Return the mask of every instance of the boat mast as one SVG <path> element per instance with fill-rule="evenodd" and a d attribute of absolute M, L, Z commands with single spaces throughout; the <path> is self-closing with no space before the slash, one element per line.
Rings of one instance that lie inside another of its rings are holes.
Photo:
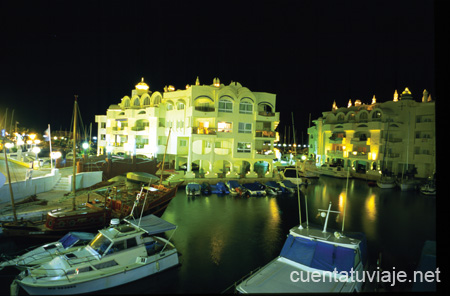
<path fill-rule="evenodd" d="M 300 198 L 300 192 L 298 178 L 298 172 L 297 153 L 297 148 L 296 146 L 295 148 L 295 167 L 297 182 L 297 193 L 298 197 L 299 217 L 299 229 L 302 229 L 301 209 Z M 296 143 L 295 134 L 294 117 L 292 112 L 291 114 L 292 118 L 293 132 L 293 136 L 294 144 L 297 146 Z M 306 215 L 306 218 L 307 228 L 309 223 L 308 220 L 307 199 L 306 195 L 305 194 Z"/>
<path fill-rule="evenodd" d="M 6 148 L 4 144 L 3 147 L 5 159 L 5 162 L 8 179 L 9 185 L 10 195 L 12 207 L 14 219 L 14 222 L 17 222 L 17 218 L 15 206 L 13 192 L 11 183 L 11 179 L 9 170 Z M 5 140 L 3 140 L 3 142 L 5 145 Z"/>
<path fill-rule="evenodd" d="M 163 176 L 164 166 L 165 158 L 168 146 L 168 144 L 170 136 L 171 130 L 171 126 L 169 129 L 169 132 L 166 144 L 165 152 L 163 158 L 161 170 L 160 185 L 162 185 L 162 180 Z"/>
<path fill-rule="evenodd" d="M 72 207 L 74 211 L 76 208 L 76 131 L 77 111 L 77 101 L 78 95 L 75 95 L 74 108 L 74 116 L 73 135 L 73 173 L 72 184 L 73 198 Z"/>

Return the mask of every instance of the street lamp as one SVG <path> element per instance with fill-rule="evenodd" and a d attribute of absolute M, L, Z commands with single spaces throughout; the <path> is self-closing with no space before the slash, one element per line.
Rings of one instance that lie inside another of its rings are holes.
<path fill-rule="evenodd" d="M 35 164 L 36 162 L 38 167 L 39 166 L 38 161 L 38 155 L 41 150 L 39 147 L 36 146 L 32 148 L 32 152 L 36 154 L 36 159 Z"/>

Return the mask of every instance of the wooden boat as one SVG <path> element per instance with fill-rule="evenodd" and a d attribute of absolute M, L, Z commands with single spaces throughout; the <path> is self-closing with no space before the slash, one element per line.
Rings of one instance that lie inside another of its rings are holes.
<path fill-rule="evenodd" d="M 175 196 L 177 192 L 179 184 L 173 185 L 162 185 L 152 184 L 148 186 L 142 186 L 140 191 L 127 192 L 124 194 L 119 194 L 117 190 L 113 190 L 111 194 L 106 199 L 106 207 L 112 210 L 111 216 L 114 218 L 124 218 L 134 213 L 139 214 L 143 213 L 143 216 L 151 214 L 161 217 L 170 202 Z"/>
<path fill-rule="evenodd" d="M 103 227 L 108 224 L 111 218 L 111 210 L 101 206 L 96 205 L 88 201 L 84 206 L 79 206 L 74 210 L 54 210 L 48 212 L 44 220 L 38 221 L 24 220 L 26 219 L 9 222 L 2 222 L 3 234 L 4 236 L 22 239 L 38 238 L 47 239 L 60 237 L 70 231 L 87 231 L 85 232 L 95 231 Z"/>

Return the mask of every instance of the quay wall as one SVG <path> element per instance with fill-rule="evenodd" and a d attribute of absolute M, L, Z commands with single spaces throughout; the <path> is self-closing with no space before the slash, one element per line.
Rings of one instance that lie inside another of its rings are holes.
<path fill-rule="evenodd" d="M 15 201 L 18 201 L 29 196 L 51 190 L 61 178 L 61 175 L 58 169 L 53 169 L 50 173 L 46 175 L 28 179 L 21 181 L 11 183 L 11 185 Z M 9 186 L 7 181 L 0 189 L 0 203 L 11 202 L 11 198 Z"/>

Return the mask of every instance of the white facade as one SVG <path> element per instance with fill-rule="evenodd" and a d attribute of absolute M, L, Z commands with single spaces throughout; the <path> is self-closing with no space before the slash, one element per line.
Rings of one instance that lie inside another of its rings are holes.
<path fill-rule="evenodd" d="M 397 175 L 409 170 L 415 170 L 417 178 L 427 178 L 435 172 L 436 164 L 435 103 L 425 89 L 421 102 L 415 101 L 407 87 L 399 98 L 396 90 L 393 100 L 377 104 L 375 96 L 370 104 L 362 104 L 357 100 L 354 105 L 350 101 L 348 106 L 339 108 L 334 103 L 331 111 L 323 112 L 321 117 L 313 121 L 315 125 L 308 129 L 310 147 L 309 154 L 314 156 L 318 166 L 327 162 L 332 163 L 338 163 L 346 167 L 350 167 L 355 171 L 376 175 L 385 169 Z"/>
<path fill-rule="evenodd" d="M 119 104 L 110 106 L 105 115 L 96 115 L 98 126 L 98 154 L 109 152 L 116 154 L 121 152 L 128 155 L 144 155 L 148 157 L 156 157 L 161 161 L 167 146 L 166 160 L 177 169 L 181 165 L 187 163 L 187 177 L 192 176 L 191 162 L 197 164 L 206 177 L 226 176 L 227 177 L 243 175 L 253 177 L 270 172 L 274 156 L 272 148 L 275 137 L 275 129 L 279 122 L 279 112 L 275 112 L 276 95 L 262 92 L 252 92 L 247 88 L 236 82 L 232 82 L 228 85 L 220 84 L 219 78 L 215 78 L 212 85 L 200 85 L 198 78 L 194 86 L 187 85 L 185 90 L 175 90 L 173 86 L 166 87 L 163 92 L 151 92 L 143 81 L 137 84 L 131 95 L 123 97 Z"/>

